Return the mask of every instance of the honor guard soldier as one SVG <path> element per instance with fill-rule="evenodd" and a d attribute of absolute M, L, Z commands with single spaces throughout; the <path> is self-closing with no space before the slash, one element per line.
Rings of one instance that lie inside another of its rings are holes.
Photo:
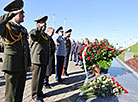
<path fill-rule="evenodd" d="M 58 38 L 56 39 L 57 43 L 57 49 L 56 54 L 57 60 L 56 73 L 56 79 L 58 82 L 62 82 L 64 80 L 61 78 L 62 72 L 64 61 L 66 46 L 65 39 L 63 37 L 63 31 L 64 33 L 63 28 L 62 26 L 60 27 L 56 30 L 57 35 L 58 33 Z"/>
<path fill-rule="evenodd" d="M 73 29 L 70 29 L 65 32 L 66 36 L 66 40 L 65 38 L 66 42 L 66 50 L 64 64 L 64 75 L 67 76 L 69 75 L 67 72 L 68 65 L 70 52 L 71 48 L 71 43 L 70 38 L 69 40 L 72 30 Z"/>
<path fill-rule="evenodd" d="M 37 24 L 36 23 L 37 27 L 36 29 L 32 29 L 29 34 L 30 34 L 32 42 L 31 54 L 32 70 L 32 99 L 36 102 L 43 102 L 43 98 L 45 97 L 42 91 L 44 76 L 45 78 L 47 63 L 48 65 L 49 55 L 49 40 L 46 33 L 45 34 L 46 26 L 46 20 L 49 18 L 46 16 L 43 17 L 38 18 L 40 19 L 35 20 Z"/>
<path fill-rule="evenodd" d="M 8 4 L 4 9 L 4 11 L 7 11 L 8 13 L 0 17 L 0 34 L 3 39 L 2 43 L 4 44 L 4 57 L 2 69 L 5 75 L 6 84 L 5 97 L 5 102 L 22 102 L 22 99 L 25 85 L 26 77 L 26 73 L 27 69 L 31 66 L 30 56 L 28 40 L 27 41 L 28 35 L 27 31 L 20 23 L 24 21 L 24 12 L 22 9 L 24 4 L 22 0 L 16 0 Z"/>

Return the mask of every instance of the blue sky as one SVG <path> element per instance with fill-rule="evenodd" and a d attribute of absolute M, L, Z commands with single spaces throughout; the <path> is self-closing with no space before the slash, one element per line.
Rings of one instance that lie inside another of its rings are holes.
<path fill-rule="evenodd" d="M 51 15 L 55 14 L 55 29 L 61 25 L 64 26 L 64 18 L 67 18 L 66 23 L 65 30 L 69 29 L 67 28 L 72 28 L 73 30 L 72 34 L 71 39 L 79 40 L 82 38 L 88 37 L 92 42 L 95 38 L 101 39 L 104 38 L 108 38 L 110 42 L 114 44 L 119 43 L 120 46 L 124 43 L 122 42 L 128 42 L 130 38 L 134 39 L 134 38 L 138 37 L 138 0 L 24 0 L 25 4 L 24 8 L 25 12 L 25 22 L 22 24 L 27 28 L 29 32 L 31 29 L 36 27 L 34 20 L 35 19 L 39 18 L 39 16 L 43 16 L 46 15 L 49 17 L 47 26 L 53 26 L 52 21 L 53 21 L 52 17 L 54 17 Z M 10 0 L 0 0 L 0 15 L 4 14 L 3 8 L 4 8 L 6 4 L 7 4 L 12 1 Z M 55 38 L 56 34 L 54 37 Z"/>

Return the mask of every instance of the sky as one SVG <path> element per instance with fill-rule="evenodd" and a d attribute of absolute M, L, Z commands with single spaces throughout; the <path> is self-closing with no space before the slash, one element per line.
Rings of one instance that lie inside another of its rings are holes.
<path fill-rule="evenodd" d="M 90 41 L 94 41 L 95 38 L 100 39 L 106 38 L 113 44 L 119 43 L 119 46 L 122 46 L 124 42 L 128 43 L 129 39 L 135 39 L 138 35 L 138 0 L 24 0 L 24 7 L 25 15 L 24 22 L 22 23 L 27 29 L 29 32 L 32 28 L 36 28 L 36 23 L 33 21 L 41 16 L 43 16 L 47 15 L 48 17 L 47 26 L 50 27 L 54 27 L 56 30 L 59 26 L 63 26 L 65 31 L 70 28 L 72 28 L 73 32 L 72 31 L 71 39 L 77 40 L 81 40 L 83 37 L 83 39 L 87 37 Z M 11 2 L 11 0 L 0 0 L 0 15 L 2 15 L 6 13 L 3 9 L 7 4 Z M 53 26 L 53 14 L 55 14 L 55 26 Z M 55 33 L 54 38 L 55 39 L 57 35 Z M 66 25 L 65 23 L 66 20 Z"/>

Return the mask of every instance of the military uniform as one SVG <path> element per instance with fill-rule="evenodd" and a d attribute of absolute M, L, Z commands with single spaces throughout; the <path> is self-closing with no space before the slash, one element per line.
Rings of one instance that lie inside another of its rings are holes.
<path fill-rule="evenodd" d="M 26 29 L 22 26 L 21 25 L 17 25 L 15 22 L 11 21 L 10 20 L 16 15 L 13 13 L 9 11 L 15 7 L 13 5 L 21 6 L 23 4 L 18 0 L 18 1 L 14 1 L 10 4 L 4 9 L 10 12 L 9 13 L 6 14 L 0 17 L 0 34 L 3 39 L 4 47 L 4 58 L 3 62 L 2 71 L 5 72 L 6 85 L 5 96 L 5 101 L 8 102 L 21 102 L 22 100 L 25 83 L 26 79 L 26 75 L 27 67 L 31 66 L 30 55 L 29 49 L 29 45 L 27 39 L 28 34 Z M 21 5 L 18 5 L 19 1 L 21 4 Z M 10 5 L 10 9 L 9 6 L 9 5 Z M 18 6 L 17 8 L 19 9 Z"/>
<path fill-rule="evenodd" d="M 67 30 L 65 33 L 69 35 L 68 36 L 66 39 L 66 50 L 64 64 L 64 75 L 68 76 L 67 70 L 68 66 L 69 58 L 71 47 L 71 42 L 69 38 L 72 31 L 72 29 Z"/>
<path fill-rule="evenodd" d="M 64 80 L 61 78 L 62 72 L 64 61 L 66 47 L 66 43 L 64 42 L 66 42 L 64 38 L 63 39 L 62 35 L 60 35 L 61 32 L 63 32 L 63 27 L 59 27 L 56 32 L 57 33 L 59 34 L 58 38 L 57 39 L 57 49 L 56 54 L 57 60 L 56 73 L 56 80 L 58 80 L 58 82 L 62 82 Z"/>
<path fill-rule="evenodd" d="M 41 28 L 43 27 L 40 26 L 38 27 L 36 28 L 38 29 L 32 29 L 29 34 L 30 34 L 31 38 L 33 42 L 32 41 L 31 56 L 31 61 L 33 65 L 32 68 L 32 97 L 33 99 L 43 97 L 42 86 L 43 88 L 43 81 L 45 76 L 47 64 L 48 64 L 49 56 L 49 41 L 47 37 L 46 33 L 42 32 Z M 44 21 L 42 20 L 46 21 L 47 20 L 47 16 L 43 17 L 39 19 L 41 22 L 41 20 Z M 37 24 L 38 22 L 38 20 L 36 20 Z"/>

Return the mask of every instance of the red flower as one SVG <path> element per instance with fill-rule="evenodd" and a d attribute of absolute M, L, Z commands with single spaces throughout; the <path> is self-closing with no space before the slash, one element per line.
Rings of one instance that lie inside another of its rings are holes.
<path fill-rule="evenodd" d="M 94 57 L 94 55 L 90 55 L 93 57 Z"/>
<path fill-rule="evenodd" d="M 111 50 L 111 48 L 108 49 Z"/>
<path fill-rule="evenodd" d="M 90 60 L 90 57 L 87 57 L 87 60 Z"/>
<path fill-rule="evenodd" d="M 109 82 L 109 84 L 114 84 L 110 82 Z"/>
<path fill-rule="evenodd" d="M 112 78 L 112 81 L 116 81 L 115 80 L 112 76 L 111 80 Z"/>
<path fill-rule="evenodd" d="M 106 46 L 105 42 L 103 45 Z"/>
<path fill-rule="evenodd" d="M 100 50 L 97 50 L 97 53 L 100 53 Z"/>
<path fill-rule="evenodd" d="M 98 46 L 100 46 L 98 42 L 97 45 Z"/>
<path fill-rule="evenodd" d="M 107 76 L 105 75 L 103 76 L 107 78 Z"/>
<path fill-rule="evenodd" d="M 103 49 L 105 48 L 101 45 L 100 48 Z"/>
<path fill-rule="evenodd" d="M 96 43 L 96 42 L 94 42 L 93 44 L 95 47 Z"/>
<path fill-rule="evenodd" d="M 116 81 L 114 82 L 118 85 L 120 84 Z"/>
<path fill-rule="evenodd" d="M 95 49 L 95 47 L 92 48 Z"/>
<path fill-rule="evenodd" d="M 114 47 L 113 51 L 117 50 L 115 49 Z"/>
<path fill-rule="evenodd" d="M 105 43 L 105 41 L 101 42 L 104 43 Z"/>
<path fill-rule="evenodd" d="M 89 46 L 88 50 L 90 51 L 91 49 Z"/>
<path fill-rule="evenodd" d="M 79 56 L 79 59 L 82 59 L 82 56 Z"/>
<path fill-rule="evenodd" d="M 129 92 L 125 89 L 124 88 L 124 93 L 128 93 Z"/>
<path fill-rule="evenodd" d="M 109 46 L 109 43 L 108 44 Z"/>
<path fill-rule="evenodd" d="M 87 56 L 86 52 L 84 55 L 85 56 Z"/>
<path fill-rule="evenodd" d="M 105 50 L 108 50 L 108 46 L 106 46 Z"/>

